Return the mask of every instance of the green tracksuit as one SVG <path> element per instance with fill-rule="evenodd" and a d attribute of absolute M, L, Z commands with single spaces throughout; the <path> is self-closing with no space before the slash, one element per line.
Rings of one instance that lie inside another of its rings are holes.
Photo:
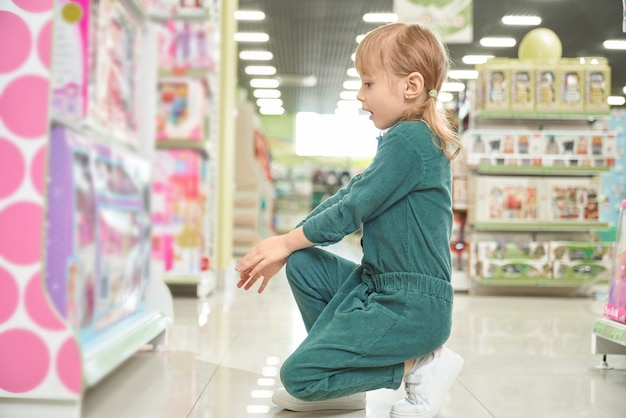
<path fill-rule="evenodd" d="M 371 164 L 334 195 L 323 202 L 302 221 L 305 237 L 318 245 L 329 245 L 362 228 L 363 257 L 359 265 L 321 249 L 313 247 L 295 252 L 288 258 L 286 269 L 288 279 L 308 332 L 306 339 L 283 364 L 280 378 L 288 392 L 300 399 L 311 401 L 328 399 L 380 388 L 398 389 L 403 379 L 404 361 L 426 355 L 443 345 L 450 335 L 451 327 L 453 292 L 450 282 L 451 268 L 449 244 L 452 226 L 450 165 L 444 154 L 433 142 L 431 131 L 422 121 L 399 122 L 384 133 Z"/>

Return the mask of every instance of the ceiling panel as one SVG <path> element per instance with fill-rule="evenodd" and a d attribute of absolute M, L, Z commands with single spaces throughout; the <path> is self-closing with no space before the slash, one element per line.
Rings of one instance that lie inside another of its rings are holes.
<path fill-rule="evenodd" d="M 261 10 L 267 15 L 263 22 L 239 22 L 239 31 L 262 31 L 269 34 L 270 40 L 265 44 L 240 44 L 239 49 L 268 49 L 275 55 L 269 63 L 277 68 L 277 75 L 289 80 L 299 76 L 314 75 L 318 83 L 312 87 L 305 87 L 285 82 L 280 88 L 285 109 L 289 113 L 304 111 L 323 113 L 333 113 L 344 81 L 348 78 L 346 71 L 352 64 L 350 57 L 356 47 L 356 36 L 375 28 L 376 24 L 367 23 L 362 20 L 363 14 L 373 12 L 392 12 L 394 0 L 239 0 L 239 10 Z M 517 58 L 517 47 L 504 49 L 483 48 L 478 42 L 480 38 L 487 36 L 513 36 L 518 44 L 531 28 L 506 26 L 501 23 L 501 17 L 507 14 L 538 15 L 543 19 L 541 26 L 549 28 L 556 32 L 563 44 L 563 57 L 590 56 L 605 56 L 612 67 L 612 95 L 622 95 L 622 87 L 626 85 L 626 51 L 608 51 L 601 46 L 605 39 L 626 39 L 626 34 L 622 34 L 622 1 L 615 0 L 474 0 L 474 41 L 470 44 L 447 44 L 454 68 L 472 68 L 462 64 L 461 58 L 467 54 L 491 54 L 502 57 Z M 251 64 L 239 61 L 238 84 L 248 91 L 250 77 L 244 73 L 244 66 Z"/>

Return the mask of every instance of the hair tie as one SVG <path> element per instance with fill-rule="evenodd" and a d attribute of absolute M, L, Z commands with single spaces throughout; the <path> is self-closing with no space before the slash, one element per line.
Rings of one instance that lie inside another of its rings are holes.
<path fill-rule="evenodd" d="M 428 92 L 428 96 L 431 98 L 436 99 L 438 95 L 438 93 L 437 91 L 433 89 Z"/>

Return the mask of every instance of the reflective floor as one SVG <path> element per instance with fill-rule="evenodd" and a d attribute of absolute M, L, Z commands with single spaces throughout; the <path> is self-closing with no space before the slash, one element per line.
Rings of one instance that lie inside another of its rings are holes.
<path fill-rule="evenodd" d="M 193 297 L 175 297 L 175 321 L 169 330 L 167 343 L 158 352 L 140 351 L 87 393 L 83 407 L 83 416 L 90 418 L 144 418 L 343 417 L 388 417 L 391 405 L 403 397 L 403 391 L 380 390 L 367 393 L 368 406 L 365 410 L 349 412 L 295 413 L 283 410 L 271 403 L 271 392 L 280 385 L 277 375 L 281 363 L 304 337 L 305 331 L 284 277 L 276 276 L 262 295 L 236 289 L 234 276 L 204 301 Z M 456 294 L 453 333 L 447 345 L 465 358 L 465 366 L 438 416 L 460 418 L 577 418 L 626 418 L 626 356 L 608 356 L 608 363 L 612 370 L 599 370 L 600 356 L 590 354 L 591 331 L 602 310 L 602 301 L 586 298 L 481 296 Z"/>

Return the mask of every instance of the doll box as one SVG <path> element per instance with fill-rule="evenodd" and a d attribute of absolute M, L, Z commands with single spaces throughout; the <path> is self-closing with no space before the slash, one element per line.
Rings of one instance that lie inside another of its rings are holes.
<path fill-rule="evenodd" d="M 532 65 L 522 62 L 518 62 L 511 66 L 510 75 L 510 110 L 533 110 L 535 99 L 534 79 L 535 75 Z"/>
<path fill-rule="evenodd" d="M 551 178 L 543 182 L 546 189 L 546 199 L 542 201 L 547 203 L 550 206 L 544 212 L 549 214 L 550 218 L 549 220 L 554 222 L 565 221 L 589 221 L 593 222 L 599 220 L 599 203 L 600 183 L 599 179 L 587 178 L 574 179 L 572 178 Z"/>
<path fill-rule="evenodd" d="M 537 221 L 539 217 L 537 198 L 540 186 L 540 180 L 533 178 L 510 177 L 504 176 L 490 176 L 486 178 L 481 177 L 479 181 L 474 181 L 475 192 L 475 221 L 481 222 L 490 221 L 502 222 L 502 221 L 525 222 Z"/>
<path fill-rule="evenodd" d="M 560 105 L 559 101 L 560 89 L 559 73 L 554 65 L 537 65 L 535 69 L 535 77 L 534 81 L 535 91 L 535 111 L 552 111 L 558 109 Z"/>

